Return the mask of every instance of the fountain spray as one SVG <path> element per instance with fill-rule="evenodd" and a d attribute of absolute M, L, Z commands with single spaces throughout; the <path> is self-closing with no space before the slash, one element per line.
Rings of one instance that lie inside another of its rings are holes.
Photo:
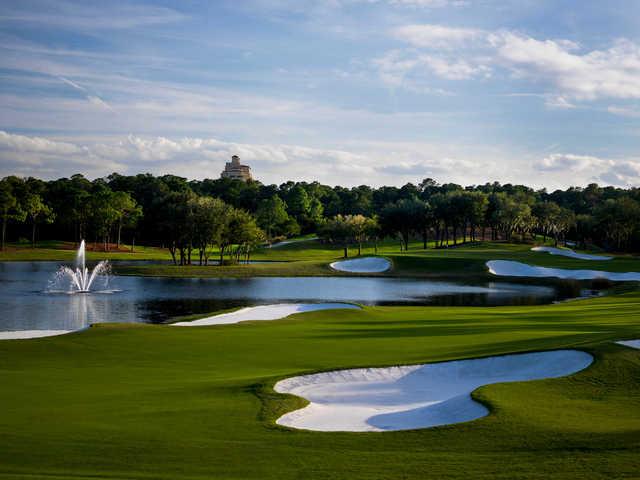
<path fill-rule="evenodd" d="M 75 270 L 65 266 L 61 267 L 58 273 L 59 276 L 68 278 L 71 282 L 71 288 L 79 293 L 86 293 L 90 291 L 90 288 L 97 275 L 105 275 L 109 273 L 109 262 L 105 260 L 98 263 L 94 269 L 90 272 L 85 263 L 85 241 L 82 239 L 76 257 Z"/>

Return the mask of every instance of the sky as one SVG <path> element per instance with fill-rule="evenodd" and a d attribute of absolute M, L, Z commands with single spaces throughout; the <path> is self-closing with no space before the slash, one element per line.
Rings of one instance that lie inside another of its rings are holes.
<path fill-rule="evenodd" d="M 17 175 L 51 179 L 81 173 L 90 178 L 118 173 L 176 174 L 190 179 L 217 178 L 232 154 L 238 154 L 263 184 L 315 180 L 331 185 L 401 185 L 426 178 L 469 185 L 496 181 L 552 189 L 596 183 L 623 187 L 640 186 L 640 0 L 267 0 L 91 1 L 3 0 L 0 4 L 0 176 Z"/>

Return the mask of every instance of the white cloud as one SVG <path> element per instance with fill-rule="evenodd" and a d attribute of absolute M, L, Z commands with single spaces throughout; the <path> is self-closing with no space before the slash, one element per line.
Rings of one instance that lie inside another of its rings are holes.
<path fill-rule="evenodd" d="M 597 157 L 592 156 L 569 154 L 551 154 L 540 161 L 536 168 L 543 171 L 551 171 L 570 172 L 581 171 L 590 168 L 601 166 L 606 163 L 606 161 Z"/>
<path fill-rule="evenodd" d="M 567 154 L 551 154 L 541 160 L 535 167 L 539 172 L 554 175 L 562 175 L 566 177 L 575 179 L 573 184 L 583 184 L 591 182 L 597 182 L 621 187 L 640 186 L 640 158 L 614 159 L 585 155 Z"/>
<path fill-rule="evenodd" d="M 640 186 L 640 159 L 628 160 L 613 163 L 608 170 L 599 175 L 598 179 L 602 182 L 613 185 L 624 187 L 636 187 Z"/>
<path fill-rule="evenodd" d="M 549 96 L 550 95 L 545 95 L 545 105 L 550 108 L 559 109 L 574 109 L 578 107 L 565 97 L 561 95 L 556 95 L 558 96 L 553 95 Z"/>
<path fill-rule="evenodd" d="M 103 176 L 117 170 L 122 173 L 134 173 L 145 171 L 159 174 L 170 173 L 191 178 L 217 178 L 225 163 L 235 153 L 252 166 L 257 176 L 263 180 L 283 181 L 292 178 L 296 179 L 315 180 L 319 171 L 331 172 L 330 176 L 325 176 L 325 181 L 347 174 L 374 172 L 365 156 L 341 150 L 326 150 L 293 145 L 266 145 L 226 142 L 211 138 L 183 138 L 176 140 L 164 137 L 143 137 L 130 135 L 123 139 L 108 139 L 83 145 L 15 134 L 0 131 L 0 175 L 16 174 L 42 176 L 50 178 L 81 172 L 90 176 Z"/>
<path fill-rule="evenodd" d="M 57 78 L 74 89 L 83 92 L 88 102 L 93 105 L 98 107 L 103 110 L 114 111 L 112 107 L 100 97 L 96 95 L 89 94 L 88 89 L 69 79 L 61 76 L 58 76 Z"/>
<path fill-rule="evenodd" d="M 406 71 L 423 67 L 429 68 L 437 75 L 446 79 L 463 79 L 486 76 L 490 71 L 500 68 L 511 74 L 514 79 L 526 79 L 538 82 L 550 90 L 545 92 L 547 105 L 556 108 L 574 108 L 574 101 L 593 101 L 606 98 L 625 99 L 640 99 L 640 45 L 627 39 L 619 39 L 607 48 L 586 51 L 577 43 L 567 39 L 551 40 L 539 40 L 516 32 L 501 30 L 490 32 L 482 30 L 430 24 L 417 25 L 413 24 L 396 28 L 392 33 L 394 37 L 405 41 L 411 48 L 403 51 L 395 50 L 394 56 L 403 58 L 397 69 Z M 390 68 L 380 73 L 383 81 L 388 81 Z M 441 56 L 443 50 L 447 50 L 446 57 Z M 381 64 L 377 58 L 373 63 Z"/>
<path fill-rule="evenodd" d="M 451 80 L 462 80 L 477 77 L 487 77 L 491 76 L 491 70 L 488 66 L 463 60 L 452 60 L 441 57 L 429 55 L 421 55 L 418 62 L 426 67 L 439 77 Z"/>
<path fill-rule="evenodd" d="M 184 20 L 188 17 L 175 10 L 166 7 L 147 5 L 139 5 L 122 2 L 113 5 L 108 2 L 95 6 L 61 1 L 53 3 L 49 2 L 34 9 L 21 9 L 19 1 L 10 9 L 4 9 L 0 16 L 0 23 L 15 23 L 38 24 L 65 29 L 82 30 L 119 30 L 166 24 Z"/>
<path fill-rule="evenodd" d="M 381 80 L 386 84 L 393 87 L 402 87 L 414 91 L 427 93 L 450 94 L 447 90 L 433 88 L 429 86 L 434 77 L 450 80 L 464 80 L 478 77 L 487 78 L 491 76 L 491 69 L 479 60 L 456 59 L 438 55 L 424 54 L 417 55 L 412 52 L 404 52 L 400 50 L 389 51 L 383 56 L 373 60 L 373 64 L 378 70 Z"/>
<path fill-rule="evenodd" d="M 255 9 L 270 11 L 287 11 L 299 13 L 312 13 L 323 12 L 351 6 L 355 4 L 380 4 L 401 7 L 419 8 L 432 9 L 450 7 L 460 7 L 470 5 L 471 0 L 312 0 L 302 3 L 297 0 L 254 0 L 246 2 Z"/>
<path fill-rule="evenodd" d="M 37 176 L 47 178 L 56 178 L 60 176 L 81 172 L 91 175 L 103 175 L 110 171 L 122 170 L 127 167 L 117 162 L 111 155 L 99 156 L 88 148 L 74 143 L 51 140 L 42 137 L 19 135 L 0 131 L 0 176 L 10 175 Z"/>
<path fill-rule="evenodd" d="M 103 110 L 114 111 L 112 107 L 106 102 L 99 97 L 94 95 L 88 95 L 86 98 L 91 104 L 96 106 Z"/>
<path fill-rule="evenodd" d="M 635 118 L 640 118 L 640 108 L 636 108 L 624 106 L 609 106 L 607 109 L 608 112 L 612 114 L 626 117 Z"/>
<path fill-rule="evenodd" d="M 23 153 L 41 153 L 65 155 L 78 153 L 82 150 L 77 146 L 71 143 L 52 141 L 48 139 L 40 137 L 32 137 L 14 134 L 10 134 L 4 131 L 0 131 L 0 151 L 13 151 Z"/>
<path fill-rule="evenodd" d="M 211 138 L 184 137 L 177 139 L 159 136 L 149 137 L 135 135 L 68 141 L 0 132 L 0 176 L 12 174 L 53 178 L 81 173 L 91 177 L 105 176 L 115 171 L 125 174 L 148 172 L 160 175 L 169 173 L 193 179 L 217 178 L 230 156 L 236 154 L 252 167 L 255 177 L 264 183 L 280 183 L 287 180 L 319 181 L 331 185 L 400 185 L 430 177 L 440 181 L 464 184 L 481 184 L 491 181 L 528 184 L 534 187 L 563 188 L 572 185 L 585 185 L 594 181 L 621 186 L 638 185 L 640 178 L 640 158 L 609 159 L 586 155 L 568 154 L 551 154 L 535 162 L 497 147 L 470 145 L 442 145 L 417 142 L 354 142 L 337 149 L 325 149 L 299 145 L 238 143 Z"/>
<path fill-rule="evenodd" d="M 388 0 L 388 4 L 414 7 L 433 8 L 439 8 L 451 6 L 456 7 L 466 6 L 470 4 L 470 1 L 466 0 Z"/>
<path fill-rule="evenodd" d="M 619 40 L 611 47 L 605 50 L 595 50 L 582 54 L 576 51 L 579 47 L 572 42 L 547 40 L 543 41 L 508 32 L 490 35 L 490 40 L 495 49 L 496 60 L 521 75 L 547 82 L 556 88 L 558 92 L 579 100 L 595 100 L 601 98 L 640 98 L 640 46 L 628 40 Z"/>
<path fill-rule="evenodd" d="M 178 139 L 129 135 L 125 138 L 104 138 L 83 142 L 66 142 L 13 134 L 0 131 L 0 176 L 9 174 L 32 175 L 47 178 L 56 178 L 80 172 L 92 177 L 104 176 L 115 171 L 125 174 L 148 172 L 159 174 L 170 173 L 191 178 L 217 178 L 230 157 L 236 154 L 252 167 L 255 176 L 264 183 L 280 183 L 287 180 L 319 181 L 328 184 L 349 186 L 363 184 L 377 185 L 416 182 L 425 177 L 437 176 L 447 180 L 462 182 L 470 176 L 486 182 L 493 169 L 490 162 L 496 159 L 495 152 L 484 152 L 481 158 L 451 147 L 416 143 L 357 143 L 341 149 L 324 149 L 298 145 L 276 144 L 252 144 L 223 141 L 213 138 L 196 138 L 186 137 Z M 475 155 L 481 149 L 475 147 Z"/>
<path fill-rule="evenodd" d="M 395 28 L 391 33 L 397 38 L 417 47 L 432 48 L 457 48 L 475 39 L 481 38 L 484 34 L 481 30 L 462 28 L 457 28 L 440 25 L 426 24 L 414 24 Z"/>
<path fill-rule="evenodd" d="M 396 161 L 389 165 L 383 165 L 376 168 L 377 171 L 386 174 L 403 177 L 410 177 L 415 180 L 437 177 L 441 178 L 445 181 L 448 181 L 452 171 L 465 171 L 473 170 L 476 165 L 469 161 L 445 157 L 441 158 L 436 158 L 415 162 L 404 160 Z"/>
<path fill-rule="evenodd" d="M 86 92 L 86 89 L 75 82 L 64 77 L 60 76 L 58 78 L 63 82 L 68 85 L 77 90 L 84 92 Z"/>
<path fill-rule="evenodd" d="M 393 36 L 411 45 L 410 49 L 399 49 L 393 50 L 373 60 L 373 65 L 377 68 L 381 80 L 388 85 L 399 87 L 418 92 L 423 90 L 428 93 L 433 93 L 433 89 L 429 85 L 434 79 L 455 80 L 465 80 L 475 78 L 489 78 L 492 73 L 490 62 L 482 52 L 487 43 L 487 34 L 481 30 L 429 24 L 414 24 L 396 28 L 392 32 Z"/>

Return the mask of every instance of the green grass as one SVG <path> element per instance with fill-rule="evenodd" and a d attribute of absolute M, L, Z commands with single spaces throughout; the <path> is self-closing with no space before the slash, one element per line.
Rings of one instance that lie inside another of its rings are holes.
<path fill-rule="evenodd" d="M 38 242 L 36 249 L 31 247 L 30 243 L 9 243 L 4 251 L 0 251 L 0 261 L 73 261 L 75 258 L 77 246 L 74 242 L 49 241 Z M 103 252 L 90 250 L 93 244 L 89 244 L 89 249 L 86 253 L 86 259 L 95 261 L 107 259 L 112 260 L 170 260 L 171 256 L 168 250 L 155 247 L 135 246 L 134 252 L 130 252 L 131 246 L 122 243 L 120 251 Z"/>
<path fill-rule="evenodd" d="M 120 275 L 154 276 L 165 277 L 233 277 L 282 276 L 319 276 L 336 274 L 328 267 L 328 262 L 308 261 L 302 261 L 277 263 L 267 264 L 231 265 L 218 266 L 214 265 L 204 266 L 193 265 L 189 266 L 159 265 L 114 266 L 114 271 Z"/>
<path fill-rule="evenodd" d="M 423 250 L 421 242 L 412 243 L 408 252 L 400 252 L 397 242 L 386 241 L 378 247 L 377 254 L 390 259 L 393 263 L 393 269 L 382 274 L 367 274 L 368 277 L 374 275 L 413 277 L 466 277 L 470 276 L 492 278 L 486 271 L 485 263 L 489 260 L 513 260 L 535 265 L 571 269 L 581 269 L 604 270 L 617 272 L 640 271 L 640 258 L 627 255 L 619 255 L 608 261 L 595 261 L 581 260 L 531 251 L 531 245 L 483 242 L 463 245 L 446 249 L 435 249 L 431 243 L 427 250 Z M 116 271 L 121 274 L 156 276 L 221 277 L 350 275 L 336 272 L 327 267 L 329 263 L 342 258 L 343 253 L 341 248 L 316 242 L 305 242 L 272 249 L 259 249 L 252 256 L 253 260 L 274 261 L 274 263 L 227 266 L 217 266 L 201 267 L 195 265 L 183 267 L 168 265 L 147 265 L 120 267 Z M 374 248 L 368 245 L 363 248 L 362 255 L 375 255 Z M 350 249 L 351 258 L 356 255 L 358 250 Z"/>
<path fill-rule="evenodd" d="M 640 463 L 640 352 L 611 344 L 611 340 L 640 337 L 640 292 L 551 306 L 480 308 L 377 307 L 356 311 L 315 312 L 275 322 L 255 322 L 219 327 L 181 328 L 144 325 L 100 325 L 73 335 L 35 340 L 0 342 L 0 478 L 152 478 L 315 479 L 508 478 L 638 478 Z M 305 403 L 300 399 L 275 394 L 271 386 L 282 377 L 337 368 L 417 363 L 564 347 L 582 348 L 596 355 L 596 363 L 584 372 L 564 379 L 483 387 L 473 394 L 493 410 L 490 416 L 471 423 L 425 430 L 376 434 L 320 433 L 289 430 L 273 425 L 276 417 Z M 399 252 L 397 242 L 385 242 L 377 251 L 394 262 L 389 276 L 486 276 L 484 262 L 493 259 L 510 259 L 543 266 L 640 272 L 640 260 L 626 255 L 604 262 L 582 261 L 529 251 L 530 245 L 483 243 L 439 250 L 423 250 L 417 241 L 408 252 Z M 274 249 L 262 249 L 253 254 L 255 260 L 277 260 L 283 263 L 213 267 L 150 265 L 121 268 L 119 273 L 177 276 L 337 275 L 327 265 L 342 256 L 341 248 L 305 241 Z M 52 243 L 35 250 L 16 245 L 0 255 L 0 260 L 73 260 L 74 252 L 66 244 Z M 137 247 L 136 254 L 89 252 L 89 258 L 168 259 L 166 250 Z M 372 246 L 366 246 L 362 254 L 374 254 Z"/>
<path fill-rule="evenodd" d="M 210 312 L 206 313 L 200 313 L 194 314 L 184 315 L 173 317 L 161 323 L 165 324 L 171 324 L 181 322 L 188 322 L 205 318 L 215 315 L 221 315 L 234 312 L 246 307 L 234 307 L 232 308 L 225 308 Z"/>
<path fill-rule="evenodd" d="M 640 352 L 613 344 L 610 340 L 640 337 L 640 292 L 551 306 L 480 308 L 386 307 L 307 313 L 279 321 L 195 328 L 142 325 L 101 325 L 70 335 L 37 340 L 0 342 L 0 478 L 243 479 L 449 479 L 638 478 L 640 467 Z M 565 347 L 579 347 L 596 355 L 596 362 L 584 372 L 562 379 L 482 387 L 474 395 L 490 406 L 492 415 L 470 423 L 416 431 L 379 433 L 321 433 L 291 430 L 275 426 L 274 421 L 280 414 L 302 404 L 299 398 L 277 395 L 270 389 L 277 379 L 301 373 L 348 367 L 407 364 Z"/>
<path fill-rule="evenodd" d="M 616 272 L 640 271 L 640 258 L 629 255 L 616 255 L 611 261 L 593 261 L 581 260 L 529 251 L 532 245 L 484 242 L 461 245 L 445 249 L 435 249 L 432 241 L 427 250 L 422 250 L 422 242 L 412 242 L 408 252 L 399 252 L 399 242 L 386 240 L 378 245 L 377 254 L 391 259 L 394 266 L 392 270 L 381 275 L 422 277 L 439 276 L 473 276 L 490 278 L 486 271 L 485 262 L 495 259 L 513 260 L 535 265 L 562 268 L 604 270 Z M 162 264 L 151 264 L 114 267 L 117 274 L 127 275 L 195 277 L 307 276 L 344 275 L 349 274 L 335 272 L 328 267 L 328 263 L 343 258 L 342 247 L 323 244 L 318 241 L 305 241 L 274 248 L 259 248 L 252 253 L 252 260 L 274 262 L 265 264 L 210 266 L 178 266 Z M 45 260 L 72 261 L 75 254 L 72 243 L 56 242 L 45 242 L 40 248 L 32 249 L 25 246 L 11 246 L 4 252 L 0 252 L 0 260 Z M 87 255 L 90 260 L 110 259 L 115 260 L 171 260 L 168 250 L 152 247 L 136 247 L 136 252 L 97 252 L 89 251 Z M 376 251 L 372 245 L 364 245 L 361 255 L 375 255 Z M 350 257 L 356 256 L 357 249 L 351 248 Z M 216 252 L 212 252 L 212 260 L 217 259 Z"/>

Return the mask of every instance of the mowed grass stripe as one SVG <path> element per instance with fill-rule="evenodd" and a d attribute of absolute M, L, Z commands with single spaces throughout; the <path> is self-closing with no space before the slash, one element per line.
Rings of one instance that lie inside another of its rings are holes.
<path fill-rule="evenodd" d="M 640 337 L 640 294 L 630 294 L 542 307 L 462 308 L 380 307 L 354 311 L 313 312 L 279 321 L 181 329 L 147 325 L 100 325 L 83 332 L 55 338 L 0 343 L 0 473 L 8 479 L 24 473 L 36 478 L 64 477 L 95 478 L 458 478 L 609 478 L 632 477 L 640 467 L 640 352 L 611 343 L 615 339 Z M 425 430 L 376 434 L 323 433 L 286 430 L 273 424 L 282 412 L 301 406 L 301 399 L 273 394 L 274 381 L 290 375 L 339 368 L 420 363 L 525 351 L 579 346 L 597 356 L 594 366 L 569 378 L 483 387 L 474 394 L 493 409 L 493 415 L 471 423 Z"/>

